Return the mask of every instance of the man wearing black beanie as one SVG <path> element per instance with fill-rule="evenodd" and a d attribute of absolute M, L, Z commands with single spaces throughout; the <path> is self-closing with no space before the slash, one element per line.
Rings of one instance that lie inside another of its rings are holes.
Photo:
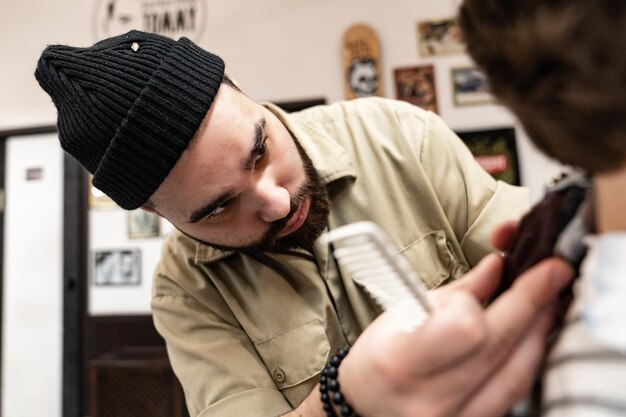
<path fill-rule="evenodd" d="M 437 116 L 409 104 L 378 98 L 365 98 L 288 114 L 271 104 L 252 101 L 224 74 L 224 61 L 183 37 L 179 41 L 135 30 L 85 48 L 50 46 L 42 53 L 35 75 L 58 109 L 58 133 L 63 148 L 93 174 L 93 183 L 125 209 L 145 208 L 169 220 L 177 229 L 166 239 L 154 279 L 152 306 L 156 327 L 166 340 L 171 363 L 184 388 L 191 416 L 363 415 L 496 416 L 523 394 L 518 387 L 531 379 L 552 314 L 544 310 L 569 279 L 569 269 L 553 259 L 532 270 L 485 311 L 480 307 L 496 286 L 502 261 L 492 255 L 465 278 L 432 293 L 437 310 L 425 324 L 409 333 L 371 299 L 368 288 L 363 288 L 336 265 L 328 248 L 317 239 L 324 230 L 366 219 L 381 225 L 431 289 L 460 277 L 492 250 L 488 239 L 494 225 L 519 216 L 527 207 L 525 190 L 492 180 L 474 161 L 468 150 Z M 319 377 L 329 359 L 329 369 Z"/>

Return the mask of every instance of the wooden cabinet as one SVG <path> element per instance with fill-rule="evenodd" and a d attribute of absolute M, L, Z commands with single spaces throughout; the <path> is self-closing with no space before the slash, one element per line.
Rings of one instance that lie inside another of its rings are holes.
<path fill-rule="evenodd" d="M 169 364 L 166 352 L 164 347 L 133 347 L 120 349 L 106 353 L 94 359 L 89 362 L 90 394 L 90 417 L 184 417 L 188 416 L 185 405 L 182 389 Z"/>

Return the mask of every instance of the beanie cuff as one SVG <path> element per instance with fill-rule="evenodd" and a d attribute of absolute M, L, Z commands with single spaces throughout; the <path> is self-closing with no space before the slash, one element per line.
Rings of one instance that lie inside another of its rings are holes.
<path fill-rule="evenodd" d="M 128 210 L 134 209 L 145 203 L 167 176 L 176 163 L 201 124 L 221 84 L 224 72 L 224 63 L 219 57 L 199 47 L 186 38 L 181 38 L 172 48 L 159 67 L 154 73 L 117 130 L 93 177 L 93 185 L 113 199 L 121 207 Z M 141 53 L 141 40 L 138 49 L 137 53 Z"/>

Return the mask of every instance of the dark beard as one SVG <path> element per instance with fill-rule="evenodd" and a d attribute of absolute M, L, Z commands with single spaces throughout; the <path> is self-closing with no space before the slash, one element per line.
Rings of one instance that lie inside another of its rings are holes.
<path fill-rule="evenodd" d="M 292 138 L 297 148 L 304 167 L 305 175 L 305 182 L 291 199 L 289 214 L 283 218 L 271 223 L 270 228 L 259 241 L 245 246 L 234 247 L 203 242 L 208 245 L 224 251 L 233 251 L 253 254 L 263 252 L 285 252 L 296 248 L 311 249 L 315 241 L 322 233 L 328 224 L 329 206 L 327 191 L 307 154 L 298 142 Z M 307 218 L 299 228 L 286 236 L 279 238 L 277 236 L 296 212 L 302 203 L 307 197 L 311 201 Z"/>

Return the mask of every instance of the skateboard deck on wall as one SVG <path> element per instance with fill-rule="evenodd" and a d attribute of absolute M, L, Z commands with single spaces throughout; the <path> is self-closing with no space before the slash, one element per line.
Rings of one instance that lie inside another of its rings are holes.
<path fill-rule="evenodd" d="M 355 24 L 348 28 L 344 34 L 343 39 L 343 62 L 345 93 L 347 99 L 371 96 L 382 96 L 382 77 L 379 46 L 376 34 L 372 28 L 365 24 Z"/>

